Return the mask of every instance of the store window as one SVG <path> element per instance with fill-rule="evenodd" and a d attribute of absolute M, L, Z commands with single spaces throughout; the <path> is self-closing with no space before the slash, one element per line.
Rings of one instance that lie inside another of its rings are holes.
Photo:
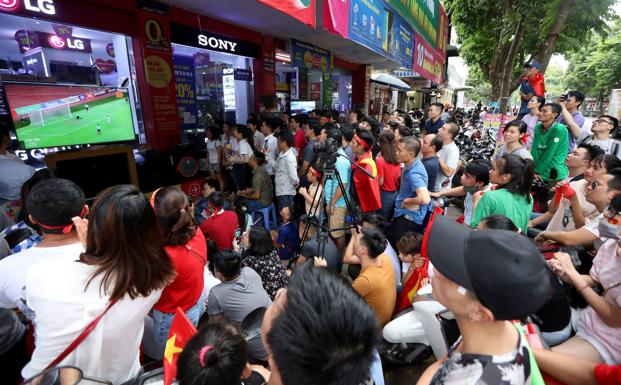
<path fill-rule="evenodd" d="M 212 125 L 218 119 L 245 123 L 249 113 L 254 110 L 254 84 L 252 70 L 252 58 L 172 43 L 174 71 L 177 90 L 177 102 L 183 131 L 186 137 L 196 130 L 203 130 L 207 126 Z"/>
<path fill-rule="evenodd" d="M 341 112 L 346 112 L 351 109 L 352 89 L 352 72 L 336 67 L 334 69 L 332 84 L 332 108 Z"/>
<path fill-rule="evenodd" d="M 141 142 L 145 142 L 140 104 L 137 95 L 131 43 L 131 39 L 123 35 L 69 25 L 58 22 L 49 22 L 0 13 L 0 72 L 6 105 L 5 117 L 12 121 L 17 139 L 23 149 L 46 148 L 99 143 L 122 142 L 134 142 L 137 135 Z"/>

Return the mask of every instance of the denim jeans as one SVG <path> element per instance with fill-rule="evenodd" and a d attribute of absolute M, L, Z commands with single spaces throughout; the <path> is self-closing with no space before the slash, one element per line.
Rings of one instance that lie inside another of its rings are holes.
<path fill-rule="evenodd" d="M 153 309 L 152 313 L 153 315 L 153 335 L 157 351 L 160 356 L 151 358 L 159 359 L 163 357 L 163 355 L 168 337 L 169 332 L 175 313 L 166 313 Z M 196 326 L 198 325 L 198 321 L 205 311 L 205 302 L 202 294 L 196 304 L 187 311 L 185 313 L 189 320 Z"/>
<path fill-rule="evenodd" d="M 398 190 L 392 192 L 380 190 L 380 195 L 382 208 L 381 211 L 383 216 L 386 223 L 390 223 L 392 219 L 394 214 L 395 202 L 398 195 Z"/>
<path fill-rule="evenodd" d="M 249 199 L 248 202 L 248 212 L 252 212 L 266 207 L 270 205 L 266 205 L 260 200 Z"/>

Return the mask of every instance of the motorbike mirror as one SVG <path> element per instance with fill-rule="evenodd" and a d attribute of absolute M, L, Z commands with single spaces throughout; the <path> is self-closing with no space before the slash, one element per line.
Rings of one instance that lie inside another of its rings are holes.
<path fill-rule="evenodd" d="M 25 385 L 77 385 L 84 377 L 82 372 L 79 368 L 68 366 L 64 366 L 62 367 L 56 367 L 48 369 L 26 380 L 21 384 Z"/>
<path fill-rule="evenodd" d="M 241 332 L 245 340 L 249 341 L 261 335 L 261 330 L 263 319 L 265 314 L 266 308 L 262 307 L 259 307 L 247 315 L 243 320 L 241 324 Z"/>

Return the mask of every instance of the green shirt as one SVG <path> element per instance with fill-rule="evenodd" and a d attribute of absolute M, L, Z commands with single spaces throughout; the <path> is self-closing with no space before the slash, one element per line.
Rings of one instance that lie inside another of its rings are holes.
<path fill-rule="evenodd" d="M 254 192 L 259 191 L 260 195 L 259 200 L 266 206 L 270 205 L 273 201 L 273 188 L 271 178 L 270 176 L 263 166 L 257 166 L 252 172 L 252 188 Z"/>
<path fill-rule="evenodd" d="M 470 226 L 475 229 L 481 220 L 490 215 L 499 214 L 506 216 L 521 230 L 522 234 L 526 234 L 533 206 L 533 202 L 531 198 L 527 199 L 521 195 L 514 194 L 503 188 L 501 189 L 485 192 L 478 203 L 473 214 Z"/>
<path fill-rule="evenodd" d="M 568 175 L 568 169 L 565 162 L 567 156 L 568 140 L 568 129 L 560 123 L 556 122 L 544 132 L 542 123 L 538 123 L 535 127 L 535 132 L 531 152 L 535 166 L 535 173 L 541 176 L 545 181 L 552 180 L 564 180 Z M 557 169 L 557 176 L 553 178 L 550 175 L 552 169 Z"/>

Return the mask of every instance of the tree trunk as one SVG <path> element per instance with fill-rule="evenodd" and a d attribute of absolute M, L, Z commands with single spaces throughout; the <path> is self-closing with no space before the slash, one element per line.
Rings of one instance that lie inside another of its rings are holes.
<path fill-rule="evenodd" d="M 554 51 L 555 44 L 558 37 L 563 30 L 568 17 L 576 2 L 576 0 L 562 0 L 559 4 L 559 8 L 554 22 L 547 34 L 534 59 L 541 63 L 541 72 L 544 73 L 549 63 L 551 57 Z"/>
<path fill-rule="evenodd" d="M 516 26 L 515 32 L 508 52 L 506 56 L 503 64 L 501 85 L 500 96 L 509 96 L 511 93 L 511 79 L 513 67 L 517 53 L 518 48 L 521 42 L 524 30 L 523 21 L 523 17 L 520 17 Z"/>

